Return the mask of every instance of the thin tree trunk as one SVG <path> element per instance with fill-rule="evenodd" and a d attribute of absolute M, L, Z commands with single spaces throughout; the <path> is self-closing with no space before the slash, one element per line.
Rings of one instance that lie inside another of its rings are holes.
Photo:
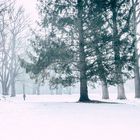
<path fill-rule="evenodd" d="M 35 84 L 33 84 L 32 87 L 32 93 L 33 95 L 37 93 L 36 92 Z"/>
<path fill-rule="evenodd" d="M 40 95 L 40 84 L 41 83 L 37 84 L 37 90 L 36 88 L 37 92 L 37 95 Z"/>
<path fill-rule="evenodd" d="M 5 82 L 2 82 L 2 95 L 9 95 L 9 91 L 8 87 L 7 87 Z"/>
<path fill-rule="evenodd" d="M 84 47 L 84 43 L 83 30 L 82 11 L 83 13 L 83 4 L 82 0 L 78 0 L 77 9 L 78 7 L 78 18 L 79 22 L 78 26 L 79 36 L 79 58 L 80 62 L 79 62 L 80 78 L 80 97 L 79 101 L 81 102 L 85 102 L 89 101 L 88 92 L 87 83 L 86 68 L 86 59 Z"/>
<path fill-rule="evenodd" d="M 11 97 L 15 97 L 16 96 L 15 87 L 15 83 L 14 70 L 14 60 L 15 54 L 14 50 L 15 52 L 15 47 L 16 39 L 14 33 L 13 35 L 12 44 L 12 48 L 11 53 L 12 51 L 11 58 L 11 69 L 10 76 L 11 80 L 10 78 L 11 90 Z"/>
<path fill-rule="evenodd" d="M 11 84 L 11 97 L 15 97 L 16 95 L 15 84 L 15 80 L 13 80 Z"/>
<path fill-rule="evenodd" d="M 102 99 L 109 99 L 109 95 L 107 83 L 104 81 L 100 82 L 102 83 Z"/>
<path fill-rule="evenodd" d="M 71 95 L 71 86 L 69 86 L 68 94 Z"/>
<path fill-rule="evenodd" d="M 22 87 L 23 89 L 23 95 L 25 95 L 25 84 L 24 82 L 22 86 L 24 87 Z"/>

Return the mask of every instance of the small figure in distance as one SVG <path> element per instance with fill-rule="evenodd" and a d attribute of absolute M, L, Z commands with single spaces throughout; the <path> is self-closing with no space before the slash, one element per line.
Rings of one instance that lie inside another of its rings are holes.
<path fill-rule="evenodd" d="M 24 93 L 23 96 L 24 102 L 26 98 L 26 95 Z"/>

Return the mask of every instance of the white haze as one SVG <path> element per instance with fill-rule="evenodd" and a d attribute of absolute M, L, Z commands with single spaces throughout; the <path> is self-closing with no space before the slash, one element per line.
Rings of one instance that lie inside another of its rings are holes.
<path fill-rule="evenodd" d="M 18 6 L 23 6 L 25 10 L 25 12 L 31 19 L 32 20 L 34 21 L 37 20 L 37 13 L 36 6 L 37 0 L 16 0 Z"/>

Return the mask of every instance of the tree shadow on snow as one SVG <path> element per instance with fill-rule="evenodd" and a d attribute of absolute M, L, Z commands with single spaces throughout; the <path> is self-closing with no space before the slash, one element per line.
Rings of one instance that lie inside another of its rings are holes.
<path fill-rule="evenodd" d="M 107 101 L 93 100 L 89 100 L 87 101 L 78 101 L 75 103 L 87 103 L 100 104 L 126 104 L 124 103 L 115 102 Z"/>

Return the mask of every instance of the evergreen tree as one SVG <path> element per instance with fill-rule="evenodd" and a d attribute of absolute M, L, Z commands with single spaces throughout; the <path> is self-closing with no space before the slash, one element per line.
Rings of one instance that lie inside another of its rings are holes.
<path fill-rule="evenodd" d="M 41 17 L 39 25 L 41 31 L 34 33 L 34 37 L 31 41 L 32 51 L 28 53 L 30 59 L 30 63 L 25 61 L 26 60 L 21 60 L 22 65 L 25 67 L 27 72 L 30 72 L 33 77 L 37 77 L 42 75 L 43 79 L 46 75 L 47 69 L 52 69 L 50 70 L 58 74 L 50 80 L 54 84 L 62 84 L 65 86 L 70 86 L 74 83 L 80 81 L 80 97 L 79 101 L 84 102 L 90 101 L 88 95 L 88 81 L 92 81 L 97 82 L 99 79 L 103 86 L 103 98 L 109 99 L 108 88 L 108 84 L 113 85 L 117 84 L 119 88 L 118 91 L 118 99 L 124 99 L 125 95 L 123 89 L 124 78 L 130 78 L 131 76 L 132 62 L 133 54 L 134 50 L 132 46 L 132 40 L 130 32 L 130 28 L 129 23 L 131 15 L 131 9 L 129 2 L 118 0 L 120 1 L 110 0 L 106 1 L 98 0 L 81 0 L 73 1 L 65 0 L 67 1 L 59 0 L 50 1 L 46 0 L 40 0 L 38 5 L 39 11 Z M 119 92 L 121 88 L 122 92 Z"/>
<path fill-rule="evenodd" d="M 87 60 L 88 59 L 89 59 L 88 70 L 88 77 L 94 82 L 96 82 L 95 79 L 99 79 L 101 83 L 102 87 L 102 98 L 104 99 L 108 99 L 109 97 L 108 88 L 108 84 L 111 84 L 111 69 L 112 57 L 110 54 L 112 53 L 112 49 L 110 44 L 111 40 L 111 35 L 109 31 L 108 24 L 105 18 L 105 13 L 106 13 L 99 3 L 95 1 L 90 1 L 89 3 L 87 15 L 88 15 L 85 20 L 87 24 L 87 28 L 85 31 L 85 40 L 87 40 L 86 45 Z"/>
<path fill-rule="evenodd" d="M 118 1 L 114 0 L 110 0 L 109 7 L 109 12 L 111 16 L 109 20 L 111 26 L 112 32 L 112 45 L 114 52 L 114 74 L 118 90 L 118 99 L 126 99 L 124 88 L 124 85 L 125 79 L 129 78 L 133 75 L 131 73 L 133 66 L 133 59 L 134 49 L 132 45 L 132 38 L 131 33 L 130 18 L 132 14 L 132 7 L 130 3 L 130 1 L 120 0 Z"/>

